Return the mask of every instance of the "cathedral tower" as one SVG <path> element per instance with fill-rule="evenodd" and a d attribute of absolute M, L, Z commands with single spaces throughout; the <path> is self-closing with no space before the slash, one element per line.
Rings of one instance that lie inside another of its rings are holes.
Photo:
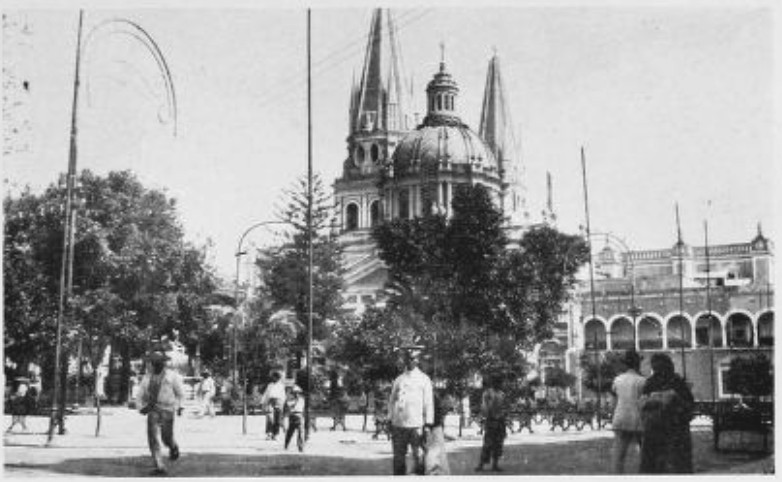
<path fill-rule="evenodd" d="M 403 66 L 395 23 L 390 11 L 377 8 L 373 13 L 364 60 L 359 83 L 352 85 L 349 114 L 349 134 L 347 140 L 347 157 L 343 164 L 343 176 L 335 181 L 335 193 L 342 233 L 354 231 L 366 233 L 383 218 L 377 180 L 381 168 L 390 158 L 399 139 L 412 127 L 409 84 L 404 81 Z"/>
<path fill-rule="evenodd" d="M 496 52 L 489 62 L 479 126 L 479 135 L 488 144 L 497 160 L 502 180 L 501 208 L 510 221 L 511 225 L 519 225 L 528 223 L 528 216 L 523 188 L 519 149 L 512 122 L 506 93 L 501 74 L 499 58 Z"/>

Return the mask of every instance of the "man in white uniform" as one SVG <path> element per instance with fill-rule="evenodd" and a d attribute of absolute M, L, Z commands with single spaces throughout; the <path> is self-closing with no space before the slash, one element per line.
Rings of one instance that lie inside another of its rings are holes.
<path fill-rule="evenodd" d="M 434 401 L 432 384 L 430 378 L 419 369 L 421 346 L 408 346 L 403 348 L 405 371 L 397 377 L 393 384 L 389 400 L 389 418 L 392 428 L 393 462 L 393 475 L 406 475 L 406 458 L 408 445 L 412 452 L 416 474 L 423 475 L 424 469 L 423 458 L 421 452 L 425 438 L 425 431 L 434 423 Z"/>

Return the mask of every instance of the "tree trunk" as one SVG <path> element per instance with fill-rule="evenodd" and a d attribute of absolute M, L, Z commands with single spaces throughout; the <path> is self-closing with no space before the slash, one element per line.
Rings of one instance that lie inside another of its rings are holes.
<path fill-rule="evenodd" d="M 122 343 L 120 350 L 122 361 L 120 372 L 120 391 L 119 400 L 121 404 L 126 404 L 129 400 L 129 383 L 131 371 L 131 363 L 130 348 L 128 343 Z"/>
<path fill-rule="evenodd" d="M 93 366 L 93 394 L 95 402 L 96 414 L 96 420 L 95 437 L 99 437 L 102 421 L 102 415 L 97 372 L 98 366 Z"/>
<path fill-rule="evenodd" d="M 67 380 L 68 368 L 67 359 L 68 361 L 67 351 L 63 349 L 60 373 L 60 382 L 59 407 L 57 407 L 58 415 L 57 417 L 59 426 L 58 434 L 63 436 L 66 432 L 65 427 L 65 408 L 67 404 Z"/>

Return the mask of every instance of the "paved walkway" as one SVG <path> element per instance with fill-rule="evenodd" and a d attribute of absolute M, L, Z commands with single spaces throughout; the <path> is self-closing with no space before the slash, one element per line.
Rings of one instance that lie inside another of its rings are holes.
<path fill-rule="evenodd" d="M 191 413 L 177 419 L 176 434 L 183 456 L 170 466 L 169 476 L 252 476 L 389 475 L 391 468 L 391 444 L 384 436 L 374 441 L 371 432 L 362 432 L 363 416 L 348 416 L 346 430 L 330 431 L 330 419 L 318 419 L 318 430 L 312 433 L 304 453 L 298 453 L 293 446 L 286 453 L 280 441 L 265 441 L 263 416 L 247 417 L 247 434 L 243 434 L 241 416 L 220 416 L 213 418 L 195 418 Z M 55 437 L 51 445 L 46 446 L 47 418 L 39 417 L 29 418 L 30 433 L 4 434 L 4 451 L 5 475 L 14 477 L 71 476 L 146 476 L 151 469 L 151 460 L 146 446 L 145 418 L 136 412 L 123 408 L 110 407 L 105 410 L 100 437 L 94 437 L 96 417 L 92 415 L 74 415 L 67 418 L 68 434 Z M 502 464 L 506 474 L 578 474 L 605 474 L 609 472 L 612 431 L 550 431 L 546 425 L 538 425 L 534 434 L 512 434 L 508 438 Z M 774 464 L 769 459 L 743 455 L 737 457 L 712 454 L 710 450 L 710 430 L 694 427 L 696 472 L 761 473 Z M 452 473 L 456 475 L 474 475 L 473 468 L 478 460 L 481 440 L 475 428 L 466 429 L 458 438 L 458 418 L 449 416 L 446 432 L 449 439 L 447 446 Z M 628 469 L 637 466 L 637 454 L 630 454 Z M 11 418 L 5 416 L 6 428 Z"/>

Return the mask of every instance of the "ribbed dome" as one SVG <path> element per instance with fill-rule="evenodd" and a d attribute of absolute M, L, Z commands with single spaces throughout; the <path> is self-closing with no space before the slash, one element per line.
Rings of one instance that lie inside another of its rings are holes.
<path fill-rule="evenodd" d="M 423 125 L 403 138 L 395 150 L 393 157 L 394 171 L 399 174 L 403 173 L 412 165 L 435 165 L 445 169 L 455 164 L 470 165 L 480 170 L 497 171 L 497 163 L 492 152 L 485 142 L 473 131 L 465 125 L 458 123 L 453 124 Z"/>

